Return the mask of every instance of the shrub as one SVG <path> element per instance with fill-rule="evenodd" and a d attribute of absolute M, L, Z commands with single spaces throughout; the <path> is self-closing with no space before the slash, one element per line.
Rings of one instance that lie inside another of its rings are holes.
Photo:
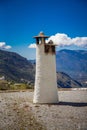
<path fill-rule="evenodd" d="M 10 86 L 7 81 L 3 80 L 1 81 L 0 82 L 0 90 L 6 90 L 10 89 Z"/>

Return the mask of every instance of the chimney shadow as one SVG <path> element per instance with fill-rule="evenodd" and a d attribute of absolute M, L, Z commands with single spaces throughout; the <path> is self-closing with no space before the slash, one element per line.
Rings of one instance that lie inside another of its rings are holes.
<path fill-rule="evenodd" d="M 79 107 L 83 107 L 87 106 L 87 102 L 67 102 L 61 101 L 58 103 L 47 104 L 50 105 L 48 106 L 53 105 L 64 106 L 68 106 Z"/>

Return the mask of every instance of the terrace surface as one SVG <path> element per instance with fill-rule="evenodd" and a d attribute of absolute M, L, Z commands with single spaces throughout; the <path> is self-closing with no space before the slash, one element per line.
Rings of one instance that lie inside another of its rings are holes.
<path fill-rule="evenodd" d="M 59 98 L 59 103 L 55 104 L 33 104 L 32 102 L 33 96 L 33 92 L 31 91 L 27 91 L 9 92 L 0 92 L 0 130 L 87 130 L 87 90 L 73 90 L 69 91 L 69 90 L 67 91 L 60 91 L 58 92 Z"/>

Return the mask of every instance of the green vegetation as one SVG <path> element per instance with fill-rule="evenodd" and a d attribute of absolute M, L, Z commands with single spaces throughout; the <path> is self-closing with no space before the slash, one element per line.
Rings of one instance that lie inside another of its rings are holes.
<path fill-rule="evenodd" d="M 23 89 L 27 89 L 34 88 L 35 74 L 35 61 L 31 62 L 29 61 L 25 58 L 15 53 L 11 52 L 4 51 L 0 50 L 0 78 L 4 77 L 4 78 L 6 81 L 1 82 L 0 85 L 0 90 L 5 90 L 12 89 L 10 90 L 14 89 L 12 90 L 20 89 L 18 90 Z M 67 60 L 66 61 L 66 63 L 64 59 L 67 59 L 66 57 L 65 56 L 65 52 L 64 50 L 64 54 L 63 51 L 60 53 L 60 57 L 63 52 L 62 56 L 63 57 L 59 58 L 59 59 L 64 58 L 62 59 L 63 63 L 61 63 L 61 66 L 60 63 L 60 61 L 58 59 L 59 54 L 58 52 L 58 56 L 56 58 L 58 61 L 58 66 L 60 66 L 60 67 L 63 66 L 63 68 L 62 68 L 57 69 L 63 71 L 63 72 L 58 72 L 57 75 L 57 86 L 60 88 L 67 88 L 82 87 L 84 87 L 82 86 L 87 87 L 87 83 L 86 85 L 82 83 L 77 82 L 77 81 L 72 79 L 71 77 L 64 73 L 63 74 L 64 71 L 64 66 L 69 68 L 71 67 L 71 64 L 67 65 L 69 64 L 65 65 L 65 64 L 71 61 L 73 61 L 69 59 Z M 74 64 L 74 60 L 72 64 L 72 66 L 76 67 L 76 65 L 73 65 Z M 85 62 L 81 62 L 81 66 L 82 64 L 83 63 Z M 66 71 L 68 69 L 66 68 L 65 68 Z M 67 52 L 67 55 L 66 56 L 69 54 Z M 71 54 L 70 52 L 72 51 L 68 52 Z M 76 74 L 74 71 L 73 72 Z M 86 52 L 83 53 L 86 53 L 87 54 Z M 73 57 L 72 59 L 74 59 Z M 71 69 L 72 71 L 72 68 Z"/>
<path fill-rule="evenodd" d="M 0 81 L 0 90 L 8 90 L 10 87 L 9 83 L 5 80 L 1 80 L 3 81 Z"/>
<path fill-rule="evenodd" d="M 29 89 L 33 89 L 34 88 L 34 84 L 30 83 L 30 84 L 23 83 L 19 83 L 9 82 L 5 80 L 1 80 L 0 83 L 0 90 L 20 90 Z"/>

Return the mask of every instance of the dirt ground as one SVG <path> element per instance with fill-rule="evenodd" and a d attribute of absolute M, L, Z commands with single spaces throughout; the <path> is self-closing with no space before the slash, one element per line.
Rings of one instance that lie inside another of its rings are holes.
<path fill-rule="evenodd" d="M 33 92 L 26 91 L 12 92 L 0 92 L 0 130 L 87 130 L 87 90 L 74 90 L 70 91 L 59 91 L 58 93 L 59 99 L 59 103 L 55 104 L 34 104 L 32 103 L 33 97 Z"/>

